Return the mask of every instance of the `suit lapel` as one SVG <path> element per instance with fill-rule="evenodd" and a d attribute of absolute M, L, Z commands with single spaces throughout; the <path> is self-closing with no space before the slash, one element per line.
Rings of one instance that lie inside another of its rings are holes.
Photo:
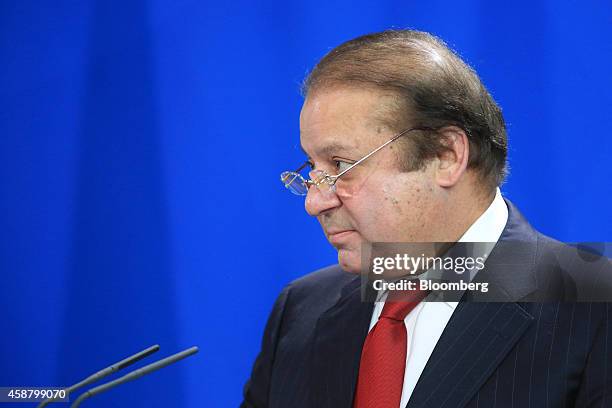
<path fill-rule="evenodd" d="M 472 398 L 521 336 L 534 319 L 516 303 L 483 303 L 461 302 L 458 306 L 437 344 L 424 370 L 408 403 L 407 408 L 461 408 Z"/>
<path fill-rule="evenodd" d="M 357 276 L 344 287 L 336 304 L 324 313 L 318 320 L 315 334 L 313 358 L 313 372 L 316 378 L 312 378 L 313 389 L 311 395 L 313 402 L 312 406 L 335 408 L 352 406 L 353 397 L 358 371 L 362 347 L 368 332 L 373 308 L 373 303 L 361 301 L 360 278 Z"/>

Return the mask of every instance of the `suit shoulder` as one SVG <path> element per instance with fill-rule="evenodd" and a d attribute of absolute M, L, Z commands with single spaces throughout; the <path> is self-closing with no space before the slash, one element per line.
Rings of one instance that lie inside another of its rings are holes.
<path fill-rule="evenodd" d="M 355 278 L 355 275 L 342 270 L 338 264 L 334 264 L 323 268 L 310 273 L 291 282 L 289 285 L 292 290 L 324 290 L 328 288 L 335 288 L 343 286 L 351 280 Z"/>
<path fill-rule="evenodd" d="M 336 264 L 318 270 L 301 277 L 293 281 L 287 286 L 292 302 L 315 304 L 317 303 L 326 304 L 339 296 L 342 288 L 347 284 L 358 277 L 354 274 L 343 271 L 340 266 Z"/>
<path fill-rule="evenodd" d="M 570 244 L 561 242 L 542 234 L 538 234 L 538 247 L 540 254 L 540 263 L 544 265 L 555 264 L 565 277 L 570 278 L 575 288 L 576 299 L 582 301 L 612 302 L 612 261 L 605 256 L 605 247 L 600 247 L 595 243 L 582 243 Z"/>

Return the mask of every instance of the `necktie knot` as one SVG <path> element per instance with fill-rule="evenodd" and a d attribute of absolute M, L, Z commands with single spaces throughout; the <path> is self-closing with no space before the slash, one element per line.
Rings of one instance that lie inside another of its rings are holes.
<path fill-rule="evenodd" d="M 380 317 L 402 322 L 411 310 L 426 296 L 427 292 L 419 290 L 414 290 L 410 291 L 400 291 L 402 292 L 395 291 L 390 293 L 384 306 Z"/>
<path fill-rule="evenodd" d="M 410 304 L 413 302 L 404 302 L 386 301 L 383 310 L 380 317 L 400 322 L 403 322 L 408 313 L 413 309 L 414 305 Z"/>

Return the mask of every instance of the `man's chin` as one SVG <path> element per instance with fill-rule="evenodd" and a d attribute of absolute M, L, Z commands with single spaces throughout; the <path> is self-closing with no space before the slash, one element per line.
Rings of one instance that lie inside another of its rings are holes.
<path fill-rule="evenodd" d="M 338 249 L 338 262 L 341 268 L 345 271 L 350 273 L 359 274 L 361 273 L 361 256 L 360 251 L 348 249 Z"/>

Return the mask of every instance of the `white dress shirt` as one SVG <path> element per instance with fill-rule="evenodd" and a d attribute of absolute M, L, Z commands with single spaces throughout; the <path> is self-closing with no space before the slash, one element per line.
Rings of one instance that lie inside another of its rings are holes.
<path fill-rule="evenodd" d="M 400 407 L 405 407 L 409 400 L 420 376 L 425 366 L 455 309 L 458 302 L 421 302 L 407 315 L 404 322 L 407 330 L 407 342 L 406 365 Z M 459 242 L 486 242 L 493 243 L 498 241 L 507 222 L 508 216 L 508 210 L 498 188 L 494 200 L 481 216 L 472 224 L 459 240 Z M 383 308 L 387 293 L 380 293 L 379 301 L 375 303 L 370 325 L 370 331 L 378 320 Z"/>

